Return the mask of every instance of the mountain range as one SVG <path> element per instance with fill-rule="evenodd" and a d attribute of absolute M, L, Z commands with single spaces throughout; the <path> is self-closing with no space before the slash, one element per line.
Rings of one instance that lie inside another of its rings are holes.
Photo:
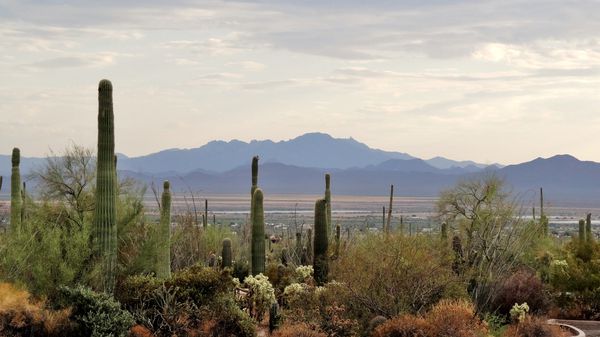
<path fill-rule="evenodd" d="M 119 175 L 132 177 L 146 183 L 170 180 L 175 191 L 191 189 L 208 193 L 247 193 L 250 180 L 250 163 L 252 155 L 260 155 L 259 185 L 268 193 L 322 193 L 325 173 L 332 173 L 332 191 L 338 194 L 365 195 L 383 195 L 389 192 L 389 184 L 394 184 L 397 196 L 435 196 L 443 189 L 451 186 L 458 181 L 475 175 L 492 173 L 506 180 L 514 191 L 525 197 L 533 197 L 542 185 L 549 199 L 582 203 L 600 202 L 600 163 L 579 160 L 569 155 L 558 155 L 547 159 L 539 158 L 523 163 L 504 167 L 498 164 L 487 165 L 470 161 L 456 161 L 440 157 L 423 160 L 404 153 L 374 149 L 351 138 L 337 139 L 323 133 L 309 133 L 287 141 L 274 142 L 269 140 L 245 142 L 235 140 L 227 142 L 213 141 L 195 149 L 172 149 L 138 157 L 128 157 L 120 153 L 118 163 Z M 42 165 L 44 159 L 23 157 L 20 165 L 24 175 L 36 166 Z M 10 176 L 10 156 L 0 154 L 0 175 Z M 2 192 L 6 194 L 6 183 Z"/>

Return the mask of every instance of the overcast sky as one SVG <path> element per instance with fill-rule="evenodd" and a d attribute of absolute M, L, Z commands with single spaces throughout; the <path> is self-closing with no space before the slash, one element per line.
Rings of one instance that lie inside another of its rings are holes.
<path fill-rule="evenodd" d="M 43 156 L 51 149 L 59 151 L 71 142 L 94 147 L 96 142 L 97 82 L 104 77 L 113 81 L 117 151 L 131 156 L 146 154 L 169 148 L 192 148 L 213 140 L 290 139 L 307 132 L 320 131 L 339 137 L 352 137 L 375 148 L 405 152 L 423 158 L 440 155 L 454 159 L 468 159 L 484 162 L 514 163 L 567 152 L 581 159 L 600 161 L 600 1 L 520 1 L 374 0 L 170 1 L 54 1 L 0 0 L 0 153 L 8 154 L 13 146 L 19 146 L 24 156 Z"/>

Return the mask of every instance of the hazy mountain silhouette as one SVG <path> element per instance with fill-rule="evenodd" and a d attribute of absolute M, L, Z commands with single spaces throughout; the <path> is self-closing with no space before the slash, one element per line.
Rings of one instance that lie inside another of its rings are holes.
<path fill-rule="evenodd" d="M 494 174 L 504 179 L 523 200 L 536 200 L 539 187 L 543 187 L 547 200 L 579 202 L 586 205 L 595 202 L 600 202 L 600 163 L 581 161 L 569 155 L 559 155 L 547 159 L 539 158 L 529 162 L 502 168 L 490 167 L 483 171 L 472 173 L 453 173 L 449 170 L 436 169 L 420 160 L 391 160 L 378 165 L 360 168 L 330 170 L 294 166 L 277 163 L 260 163 L 259 184 L 266 193 L 303 193 L 318 194 L 323 192 L 324 184 L 324 174 L 328 171 L 332 176 L 332 191 L 338 194 L 363 195 L 387 195 L 390 184 L 395 184 L 395 194 L 402 196 L 437 196 L 441 190 L 452 186 L 460 180 L 483 174 Z M 183 191 L 189 187 L 209 193 L 247 193 L 250 182 L 250 164 L 222 173 L 193 172 L 185 175 L 161 176 L 160 180 L 169 179 L 176 190 Z M 136 174 L 136 178 L 149 182 L 154 177 Z"/>

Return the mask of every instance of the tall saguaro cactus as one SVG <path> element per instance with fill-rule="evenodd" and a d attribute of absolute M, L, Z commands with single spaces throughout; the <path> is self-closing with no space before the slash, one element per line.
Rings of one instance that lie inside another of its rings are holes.
<path fill-rule="evenodd" d="M 228 238 L 224 238 L 222 242 L 222 267 L 225 268 L 231 268 L 232 266 L 232 247 L 231 240 Z"/>
<path fill-rule="evenodd" d="M 252 203 L 253 207 L 252 214 L 252 232 L 251 255 L 252 266 L 251 267 L 252 275 L 257 275 L 265 272 L 265 226 L 264 221 L 263 198 L 263 193 L 260 188 L 256 188 L 253 195 Z"/>
<path fill-rule="evenodd" d="M 157 267 L 157 277 L 161 279 L 169 278 L 171 274 L 170 261 L 170 252 L 171 230 L 171 198 L 170 185 L 169 181 L 165 181 L 163 185 L 163 190 L 161 202 L 160 227 L 160 233 L 161 243 L 158 255 L 159 259 Z"/>
<path fill-rule="evenodd" d="M 329 173 L 325 174 L 325 198 L 326 204 L 327 210 L 326 208 L 327 220 L 328 226 L 333 226 L 332 223 L 332 216 L 331 195 L 331 178 Z M 331 232 L 333 228 L 328 228 Z"/>
<path fill-rule="evenodd" d="M 385 227 L 385 232 L 388 233 L 389 233 L 391 224 L 392 210 L 393 199 L 394 189 L 394 185 L 391 185 L 390 188 L 390 194 L 388 212 L 387 221 Z"/>
<path fill-rule="evenodd" d="M 22 203 L 21 186 L 20 167 L 19 169 L 20 161 L 20 152 L 19 148 L 13 148 L 12 153 L 12 161 L 11 184 L 11 211 L 10 215 L 11 227 L 14 230 L 19 231 L 21 224 L 21 219 L 22 215 L 21 211 Z"/>
<path fill-rule="evenodd" d="M 340 246 L 341 228 L 340 224 L 336 224 L 335 237 L 335 256 L 338 257 L 339 255 Z"/>
<path fill-rule="evenodd" d="M 315 204 L 314 227 L 314 251 L 313 258 L 314 278 L 318 285 L 322 285 L 326 283 L 328 278 L 328 258 L 327 254 L 328 248 L 328 231 L 329 225 L 327 222 L 326 209 L 327 211 L 327 204 L 325 199 L 318 199 Z"/>
<path fill-rule="evenodd" d="M 98 134 L 97 169 L 95 223 L 95 248 L 102 264 L 102 290 L 107 293 L 112 293 L 114 288 L 117 252 L 116 204 L 117 187 L 114 149 L 115 145 L 114 134 L 114 119 L 111 82 L 107 80 L 101 80 L 98 89 L 99 108 L 98 113 Z"/>

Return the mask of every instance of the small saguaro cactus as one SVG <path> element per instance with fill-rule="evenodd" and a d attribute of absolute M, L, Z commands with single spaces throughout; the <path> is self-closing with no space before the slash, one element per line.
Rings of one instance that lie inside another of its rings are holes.
<path fill-rule="evenodd" d="M 446 241 L 448 237 L 448 226 L 446 222 L 442 222 L 441 227 L 441 239 L 444 241 Z"/>
<path fill-rule="evenodd" d="M 272 334 L 274 330 L 278 329 L 281 323 L 281 315 L 277 301 L 276 301 L 274 302 L 273 302 L 270 309 L 269 322 L 269 332 Z"/>
<path fill-rule="evenodd" d="M 161 202 L 160 227 L 160 244 L 158 256 L 159 259 L 157 267 L 157 277 L 161 279 L 169 278 L 171 274 L 170 261 L 170 247 L 171 225 L 171 198 L 170 185 L 169 181 L 164 181 L 163 186 L 163 190 Z"/>
<path fill-rule="evenodd" d="M 251 268 L 252 275 L 257 275 L 265 272 L 265 226 L 264 221 L 263 198 L 263 193 L 260 188 L 256 188 L 255 193 L 254 191 L 252 202 L 253 206 L 252 231 L 251 258 L 252 263 Z"/>
<path fill-rule="evenodd" d="M 328 258 L 327 254 L 328 248 L 328 226 L 326 214 L 326 199 L 318 199 L 315 204 L 314 227 L 315 232 L 314 243 L 313 268 L 314 268 L 314 279 L 318 285 L 322 285 L 326 283 L 328 278 Z"/>
<path fill-rule="evenodd" d="M 339 256 L 340 242 L 341 231 L 341 227 L 340 224 L 336 224 L 335 239 L 335 255 L 336 257 Z"/>
<path fill-rule="evenodd" d="M 206 229 L 208 224 L 208 201 L 209 200 L 205 199 L 205 209 L 203 219 L 203 228 Z"/>
<path fill-rule="evenodd" d="M 296 259 L 295 263 L 299 264 L 301 263 L 302 245 L 302 236 L 301 232 L 296 232 L 296 244 L 295 251 Z"/>
<path fill-rule="evenodd" d="M 394 185 L 392 185 L 391 184 L 390 189 L 389 205 L 388 210 L 387 221 L 385 225 L 385 232 L 388 233 L 390 232 L 391 228 L 392 208 L 393 203 Z"/>
<path fill-rule="evenodd" d="M 231 240 L 228 238 L 224 238 L 222 242 L 222 267 L 225 268 L 231 268 L 232 266 L 232 247 Z"/>
<path fill-rule="evenodd" d="M 594 239 L 592 231 L 591 214 L 592 213 L 588 213 L 586 217 L 586 240 L 589 242 L 593 241 Z"/>
<path fill-rule="evenodd" d="M 113 293 L 116 273 L 117 243 L 116 212 L 116 203 L 117 187 L 114 149 L 115 145 L 114 134 L 114 119 L 111 82 L 107 80 L 101 80 L 98 89 L 99 108 L 98 113 L 98 135 L 96 191 L 96 205 L 94 222 L 95 252 L 101 260 L 101 266 L 102 290 L 107 293 Z"/>
<path fill-rule="evenodd" d="M 585 224 L 585 220 L 581 219 L 579 221 L 579 236 L 578 238 L 580 242 L 582 242 L 586 241 L 586 235 Z"/>
<path fill-rule="evenodd" d="M 11 227 L 12 229 L 17 231 L 20 229 L 22 212 L 21 211 L 22 203 L 21 186 L 20 167 L 19 169 L 20 161 L 20 152 L 19 148 L 13 148 L 12 155 L 12 162 L 11 185 L 11 211 L 10 215 Z"/>
<path fill-rule="evenodd" d="M 331 191 L 330 187 L 331 179 L 329 172 L 325 175 L 325 196 L 327 211 L 327 220 L 328 226 L 332 226 L 332 216 L 331 195 Z M 331 230 L 334 228 L 330 228 L 327 230 Z"/>
<path fill-rule="evenodd" d="M 307 229 L 306 249 L 307 257 L 307 265 L 310 264 L 312 264 L 313 254 L 313 234 L 312 236 L 313 231 L 310 227 L 309 229 Z"/>

